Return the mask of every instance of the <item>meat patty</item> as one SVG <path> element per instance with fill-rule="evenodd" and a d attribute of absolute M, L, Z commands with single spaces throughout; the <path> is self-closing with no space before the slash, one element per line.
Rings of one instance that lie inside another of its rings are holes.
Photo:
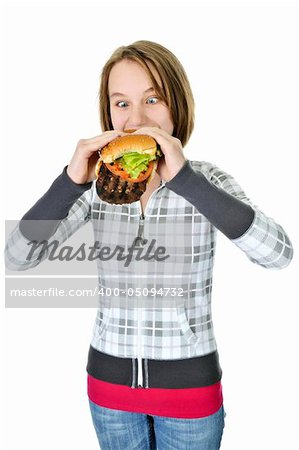
<path fill-rule="evenodd" d="M 115 204 L 125 204 L 134 202 L 139 200 L 142 195 L 146 189 L 147 180 L 137 183 L 126 181 L 122 179 L 118 176 L 109 171 L 109 170 L 104 163 L 102 163 L 100 169 L 96 183 L 96 188 L 98 196 L 104 201 L 108 203 Z"/>

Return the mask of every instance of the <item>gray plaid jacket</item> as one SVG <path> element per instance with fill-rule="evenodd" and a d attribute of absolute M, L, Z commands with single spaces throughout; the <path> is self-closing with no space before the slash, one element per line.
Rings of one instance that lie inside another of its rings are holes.
<path fill-rule="evenodd" d="M 100 200 L 96 194 L 94 185 L 79 198 L 70 209 L 68 217 L 61 221 L 51 240 L 58 240 L 61 244 L 88 220 L 92 221 L 96 241 L 111 248 L 118 245 L 128 249 L 135 237 L 140 237 L 139 246 L 135 251 L 145 249 L 147 244 L 154 242 L 156 247 L 163 245 L 168 256 L 164 261 L 153 259 L 149 261 L 133 259 L 127 267 L 117 257 L 107 260 L 97 259 L 99 287 L 104 291 L 108 287 L 117 295 L 101 296 L 94 327 L 91 345 L 97 350 L 117 357 L 160 359 L 182 359 L 206 355 L 216 350 L 211 311 L 212 276 L 216 242 L 216 229 L 199 211 L 181 196 L 168 189 L 163 181 L 160 186 L 150 197 L 143 217 L 140 202 L 124 205 L 112 205 Z M 253 205 L 234 179 L 211 163 L 190 160 L 193 170 L 202 172 L 211 182 L 255 208 L 255 218 L 249 229 L 240 237 L 231 241 L 253 262 L 266 268 L 277 269 L 287 266 L 292 258 L 292 246 L 283 228 Z M 28 252 L 28 242 L 17 227 L 10 236 L 7 243 L 6 258 L 7 267 L 12 270 L 26 270 L 38 264 L 40 260 L 26 261 L 24 257 Z"/>

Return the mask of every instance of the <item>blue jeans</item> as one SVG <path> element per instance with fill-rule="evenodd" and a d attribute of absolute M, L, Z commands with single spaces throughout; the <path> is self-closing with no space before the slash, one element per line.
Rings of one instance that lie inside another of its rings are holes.
<path fill-rule="evenodd" d="M 101 450 L 181 450 L 218 450 L 220 447 L 224 424 L 224 418 L 225 414 L 222 406 L 216 413 L 207 417 L 198 419 L 182 419 L 172 418 L 115 410 L 99 406 L 89 400 L 90 408 L 94 425 L 97 435 Z"/>

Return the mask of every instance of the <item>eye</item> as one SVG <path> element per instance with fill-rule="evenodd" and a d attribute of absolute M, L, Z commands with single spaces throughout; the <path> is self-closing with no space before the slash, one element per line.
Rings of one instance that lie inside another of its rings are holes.
<path fill-rule="evenodd" d="M 158 103 L 158 97 L 150 97 L 145 101 L 149 104 L 154 104 Z"/>
<path fill-rule="evenodd" d="M 123 108 L 128 106 L 128 103 L 125 101 L 120 101 L 116 103 L 116 106 L 120 108 Z"/>

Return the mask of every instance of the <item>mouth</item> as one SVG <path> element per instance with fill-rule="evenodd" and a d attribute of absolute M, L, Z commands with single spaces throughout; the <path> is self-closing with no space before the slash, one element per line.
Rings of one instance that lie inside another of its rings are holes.
<path fill-rule="evenodd" d="M 127 133 L 132 133 L 138 130 L 136 129 L 125 129 L 124 132 Z"/>

